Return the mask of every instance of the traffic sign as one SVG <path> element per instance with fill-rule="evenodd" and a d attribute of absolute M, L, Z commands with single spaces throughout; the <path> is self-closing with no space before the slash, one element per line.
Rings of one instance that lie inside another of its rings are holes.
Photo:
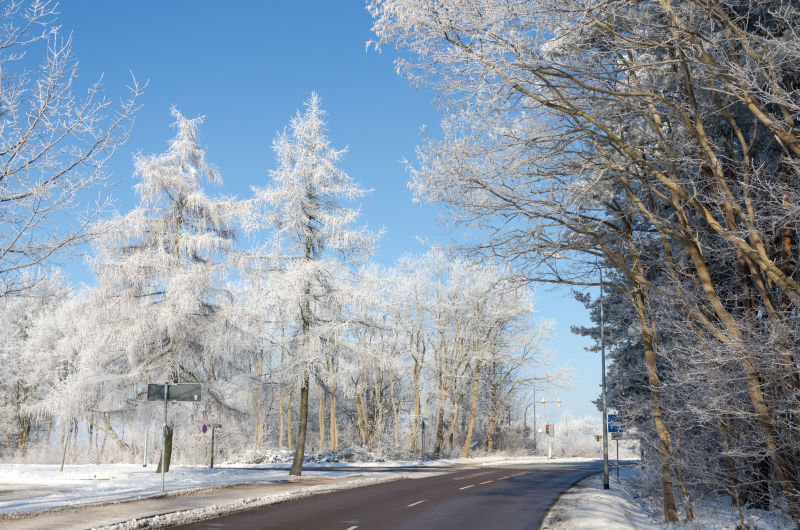
<path fill-rule="evenodd" d="M 205 434 L 207 432 L 208 428 L 206 424 L 203 424 L 201 428 L 202 432 L 203 433 Z"/>
<path fill-rule="evenodd" d="M 608 432 L 613 433 L 621 433 L 625 431 L 620 426 L 615 424 L 616 419 L 618 414 L 608 414 Z"/>
<path fill-rule="evenodd" d="M 618 440 L 623 439 L 623 432 L 611 432 L 611 439 L 614 440 Z"/>
<path fill-rule="evenodd" d="M 201 393 L 202 385 L 198 383 L 177 383 L 168 385 L 169 388 L 167 398 L 170 401 L 201 401 Z M 165 384 L 148 384 L 148 401 L 164 401 L 165 398 L 164 393 Z"/>

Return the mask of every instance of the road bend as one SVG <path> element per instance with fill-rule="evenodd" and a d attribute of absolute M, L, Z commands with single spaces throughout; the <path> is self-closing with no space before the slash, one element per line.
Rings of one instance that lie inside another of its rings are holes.
<path fill-rule="evenodd" d="M 224 528 L 259 529 L 336 529 L 345 530 L 368 529 L 520 529 L 539 528 L 549 508 L 562 492 L 581 479 L 602 469 L 598 462 L 581 463 L 553 463 L 490 467 L 486 466 L 454 469 L 439 475 L 422 478 L 408 479 L 308 497 L 179 527 L 189 529 L 220 529 Z"/>

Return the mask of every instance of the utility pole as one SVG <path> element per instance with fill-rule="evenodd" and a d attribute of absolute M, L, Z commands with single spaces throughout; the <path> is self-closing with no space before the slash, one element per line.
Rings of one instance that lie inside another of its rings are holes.
<path fill-rule="evenodd" d="M 607 491 L 610 487 L 609 482 L 608 447 L 608 421 L 606 391 L 606 374 L 605 353 L 604 330 L 603 271 L 601 265 L 600 270 L 600 310 L 601 352 L 602 374 L 602 397 L 603 419 L 602 423 L 603 427 L 603 486 Z"/>

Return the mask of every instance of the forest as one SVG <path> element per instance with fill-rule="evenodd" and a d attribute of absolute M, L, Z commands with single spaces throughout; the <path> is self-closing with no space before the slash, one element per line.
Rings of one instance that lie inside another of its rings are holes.
<path fill-rule="evenodd" d="M 204 187 L 223 183 L 200 138 L 202 117 L 189 119 L 172 107 L 173 137 L 162 154 L 136 155 L 132 169 L 138 206 L 120 213 L 102 204 L 84 213 L 84 192 L 104 185 L 103 164 L 126 139 L 141 90 L 137 85 L 119 109 L 113 109 L 98 84 L 82 104 L 70 94 L 75 65 L 69 42 L 51 36 L 55 5 L 46 2 L 12 3 L 4 7 L 3 75 L 16 82 L 3 84 L 3 113 L 0 261 L 0 325 L 5 332 L 0 351 L 4 373 L 0 385 L 0 450 L 5 459 L 32 462 L 129 462 L 142 460 L 149 441 L 152 463 L 161 449 L 162 403 L 148 401 L 148 384 L 201 383 L 202 401 L 169 406 L 164 464 L 208 462 L 208 428 L 214 429 L 221 457 L 260 462 L 293 451 L 292 474 L 300 475 L 305 457 L 432 458 L 524 448 L 526 435 L 517 410 L 526 391 L 558 382 L 543 346 L 551 324 L 534 318 L 533 290 L 525 278 L 509 267 L 484 265 L 446 255 L 442 248 L 404 257 L 390 268 L 369 261 L 381 235 L 359 226 L 358 200 L 368 200 L 367 193 L 339 167 L 345 152 L 330 146 L 320 97 L 313 93 L 272 142 L 275 165 L 244 199 L 208 195 Z M 50 264 L 52 255 L 83 253 L 96 283 L 78 288 Z M 44 51 L 44 68 L 33 70 L 23 56 Z"/>
<path fill-rule="evenodd" d="M 305 452 L 355 448 L 406 456 L 424 448 L 434 457 L 516 447 L 530 434 L 510 419 L 528 400 L 525 392 L 560 382 L 564 374 L 549 368 L 544 342 L 550 325 L 533 319 L 532 288 L 554 284 L 572 287 L 591 315 L 592 324 L 573 328 L 609 356 L 607 400 L 624 428 L 641 439 L 648 493 L 661 497 L 665 522 L 694 520 L 693 506 L 709 495 L 728 494 L 744 527 L 743 508 L 782 509 L 800 524 L 800 325 L 800 193 L 800 4 L 795 0 L 367 0 L 373 34 L 369 49 L 392 48 L 398 75 L 436 95 L 442 135 L 422 138 L 408 169 L 413 200 L 444 208 L 451 224 L 472 236 L 453 247 L 404 258 L 390 268 L 369 262 L 381 234 L 359 226 L 354 202 L 369 197 L 338 165 L 344 153 L 328 144 L 320 99 L 313 93 L 273 143 L 276 168 L 243 199 L 207 196 L 200 185 L 220 179 L 197 137 L 201 119 L 187 119 L 173 108 L 176 134 L 163 154 L 136 157 L 138 208 L 110 217 L 81 207 L 81 191 L 103 182 L 103 163 L 127 137 L 140 87 L 114 111 L 98 90 L 81 103 L 70 95 L 72 61 L 67 40 L 48 44 L 49 3 L 6 5 L 0 48 L 2 69 L 0 292 L 4 324 L 2 406 L 6 453 L 18 455 L 43 444 L 85 443 L 91 453 L 108 438 L 120 457 L 134 458 L 142 444 L 132 431 L 155 414 L 143 399 L 146 383 L 165 380 L 204 383 L 204 405 L 174 406 L 175 425 L 214 418 L 234 447 L 295 449 L 292 473 L 299 475 Z M 87 246 L 98 285 L 77 291 L 47 267 L 52 255 Z M 46 48 L 40 70 L 22 68 L 20 49 Z M 203 449 L 183 440 L 174 451 L 189 458 Z"/>

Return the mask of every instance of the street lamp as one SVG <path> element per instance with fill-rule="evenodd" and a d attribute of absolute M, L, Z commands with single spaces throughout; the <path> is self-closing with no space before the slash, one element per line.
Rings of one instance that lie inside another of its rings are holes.
<path fill-rule="evenodd" d="M 602 397 L 603 419 L 602 423 L 603 427 L 603 486 L 606 490 L 610 488 L 609 483 L 608 446 L 608 428 L 607 423 L 608 419 L 607 410 L 606 387 L 606 375 L 605 352 L 604 331 L 603 270 L 601 265 L 600 270 L 600 309 L 601 353 L 602 375 Z"/>

